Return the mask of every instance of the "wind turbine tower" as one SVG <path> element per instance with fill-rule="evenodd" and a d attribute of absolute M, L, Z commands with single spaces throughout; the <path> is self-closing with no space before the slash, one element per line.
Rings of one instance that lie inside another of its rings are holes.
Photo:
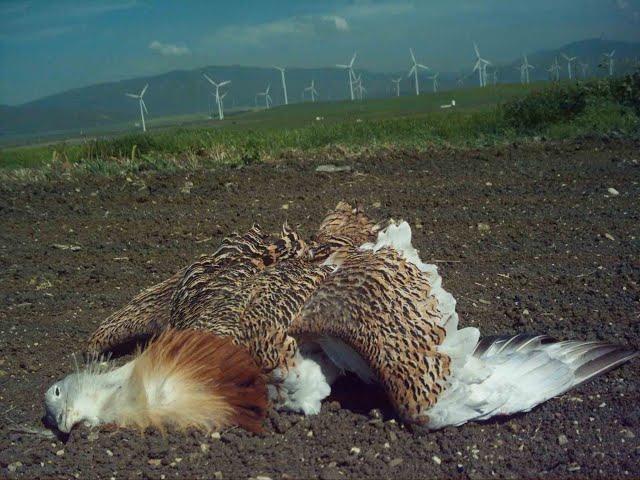
<path fill-rule="evenodd" d="M 563 53 L 562 52 L 562 56 L 567 62 L 568 72 L 568 76 L 570 80 L 573 78 L 572 62 L 574 62 L 575 61 L 577 57 L 570 57 Z"/>
<path fill-rule="evenodd" d="M 142 90 L 138 95 L 129 93 L 126 93 L 125 95 L 132 98 L 138 99 L 139 103 L 141 119 L 142 126 L 143 132 L 146 132 L 146 126 L 144 114 L 146 112 L 148 115 L 148 111 L 145 103 L 143 97 L 148 87 L 147 83 Z"/>
<path fill-rule="evenodd" d="M 394 79 L 392 79 L 392 81 L 395 85 L 396 95 L 398 98 L 400 95 L 400 89 L 399 84 L 400 86 L 401 76 L 400 78 Z"/>
<path fill-rule="evenodd" d="M 589 64 L 587 63 L 580 62 L 579 65 L 581 70 L 582 78 L 585 79 L 587 78 L 589 69 Z"/>
<path fill-rule="evenodd" d="M 318 94 L 317 90 L 315 88 L 315 84 L 313 78 L 310 85 L 311 86 L 309 86 L 305 88 L 303 93 L 309 91 L 311 96 L 311 100 L 313 104 L 315 102 L 315 98 Z"/>
<path fill-rule="evenodd" d="M 219 119 L 222 120 L 224 119 L 224 112 L 221 100 L 220 93 L 220 88 L 224 86 L 229 85 L 232 81 L 225 81 L 217 83 L 211 79 L 208 75 L 203 73 L 204 78 L 211 84 L 215 87 L 215 94 L 216 102 L 218 107 Z"/>
<path fill-rule="evenodd" d="M 264 96 L 265 100 L 265 105 L 267 109 L 269 109 L 272 103 L 272 99 L 269 94 L 270 89 L 270 85 L 269 83 L 265 91 L 266 92 L 259 92 L 256 97 L 260 96 Z"/>
<path fill-rule="evenodd" d="M 609 53 L 605 53 L 604 56 L 606 57 L 608 65 L 609 72 L 609 76 L 613 76 L 614 70 L 614 60 L 613 58 L 615 53 L 615 49 Z"/>
<path fill-rule="evenodd" d="M 437 93 L 439 84 L 438 85 L 438 80 L 439 72 L 438 72 L 433 75 L 429 77 L 428 77 L 433 83 L 433 92 L 436 93 Z"/>
<path fill-rule="evenodd" d="M 285 74 L 285 68 L 283 67 L 274 66 L 273 68 L 274 68 L 280 71 L 282 84 L 284 95 L 284 99 L 285 105 L 288 105 L 288 100 L 286 83 Z"/>
<path fill-rule="evenodd" d="M 547 70 L 548 71 L 549 71 L 553 80 L 558 81 L 560 80 L 560 71 L 561 67 L 558 63 L 557 57 L 554 58 L 554 64 L 553 62 Z"/>
<path fill-rule="evenodd" d="M 479 77 L 479 82 L 481 87 L 486 87 L 486 70 L 487 66 L 492 64 L 487 60 L 482 58 L 480 54 L 479 49 L 476 43 L 474 41 L 474 49 L 476 54 L 477 60 L 474 66 L 473 71 L 478 71 Z"/>
<path fill-rule="evenodd" d="M 525 84 L 529 84 L 530 80 L 529 71 L 534 69 L 535 67 L 528 62 L 528 58 L 526 54 L 523 54 L 523 62 L 520 68 L 521 68 L 521 79 Z"/>
<path fill-rule="evenodd" d="M 413 73 L 414 77 L 414 81 L 415 85 L 416 95 L 419 95 L 419 80 L 418 71 L 420 68 L 425 70 L 429 70 L 429 67 L 426 66 L 417 62 L 414 53 L 410 47 L 410 52 L 413 64 L 407 75 L 409 78 Z"/>
<path fill-rule="evenodd" d="M 339 68 L 348 70 L 349 85 L 350 91 L 350 96 L 351 100 L 355 100 L 354 93 L 354 83 L 355 75 L 353 71 L 353 66 L 357 56 L 357 52 L 354 53 L 349 64 L 339 64 L 335 65 Z"/>

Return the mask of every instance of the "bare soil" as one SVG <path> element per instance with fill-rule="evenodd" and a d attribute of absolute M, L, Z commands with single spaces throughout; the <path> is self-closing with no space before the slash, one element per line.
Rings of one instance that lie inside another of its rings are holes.
<path fill-rule="evenodd" d="M 446 288 L 456 296 L 462 323 L 479 326 L 484 334 L 527 332 L 547 333 L 562 339 L 598 339 L 640 347 L 640 155 L 637 141 L 586 139 L 578 142 L 513 145 L 470 151 L 440 150 L 429 153 L 389 152 L 347 160 L 351 172 L 317 173 L 314 169 L 328 159 L 286 159 L 278 163 L 189 174 L 140 174 L 134 178 L 66 180 L 34 185 L 0 185 L 0 477 L 153 478 L 339 478 L 636 477 L 640 474 L 640 368 L 637 360 L 522 415 L 425 434 L 413 432 L 396 422 L 381 392 L 366 388 L 353 379 L 342 383 L 317 417 L 272 412 L 263 435 L 252 435 L 236 429 L 213 436 L 195 432 L 141 433 L 125 430 L 77 428 L 68 438 L 47 437 L 42 424 L 44 390 L 72 369 L 71 353 L 82 349 L 83 343 L 99 322 L 143 288 L 165 278 L 200 254 L 212 251 L 224 235 L 257 222 L 274 233 L 285 220 L 310 235 L 325 213 L 341 199 L 360 203 L 374 218 L 403 218 L 411 222 L 423 259 L 438 263 Z"/>

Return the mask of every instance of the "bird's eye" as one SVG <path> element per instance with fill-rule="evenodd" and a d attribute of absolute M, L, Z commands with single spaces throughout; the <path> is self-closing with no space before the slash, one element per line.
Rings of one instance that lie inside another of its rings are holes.
<path fill-rule="evenodd" d="M 54 391 L 56 397 L 59 397 L 60 395 L 60 391 L 59 387 L 56 386 L 56 387 Z"/>

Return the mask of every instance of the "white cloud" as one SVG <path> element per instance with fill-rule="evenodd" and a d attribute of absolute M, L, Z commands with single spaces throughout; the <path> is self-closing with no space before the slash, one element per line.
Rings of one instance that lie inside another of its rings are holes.
<path fill-rule="evenodd" d="M 347 21 L 344 17 L 335 15 L 331 15 L 333 16 L 324 16 L 323 19 L 334 23 L 336 30 L 341 31 L 348 31 L 349 29 L 349 25 Z"/>
<path fill-rule="evenodd" d="M 190 55 L 191 51 L 185 46 L 181 46 L 173 44 L 165 43 L 155 40 L 149 44 L 149 49 L 158 53 L 164 56 L 179 56 Z"/>
<path fill-rule="evenodd" d="M 280 39 L 287 39 L 294 37 L 298 39 L 320 37 L 350 31 L 350 25 L 345 17 L 337 15 L 303 15 L 259 24 L 247 25 L 230 25 L 222 28 L 212 37 L 213 42 L 224 42 L 228 44 L 241 44 L 257 46 L 268 46 L 269 42 Z"/>

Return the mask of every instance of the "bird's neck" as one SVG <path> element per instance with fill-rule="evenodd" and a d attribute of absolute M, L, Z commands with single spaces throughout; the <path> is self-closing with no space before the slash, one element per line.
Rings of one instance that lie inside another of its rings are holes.
<path fill-rule="evenodd" d="M 82 411 L 83 416 L 90 425 L 96 425 L 106 423 L 111 423 L 116 420 L 115 413 L 122 407 L 122 403 L 126 402 L 127 394 L 127 389 L 134 364 L 133 360 L 120 367 L 105 373 L 92 375 L 85 383 L 78 406 Z"/>

